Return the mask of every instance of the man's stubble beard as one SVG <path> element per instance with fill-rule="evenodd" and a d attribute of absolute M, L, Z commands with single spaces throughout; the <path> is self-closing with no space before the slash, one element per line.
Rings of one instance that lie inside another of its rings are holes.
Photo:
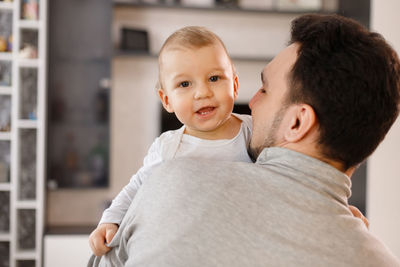
<path fill-rule="evenodd" d="M 262 151 L 266 148 L 277 146 L 277 133 L 278 131 L 288 106 L 286 105 L 285 105 L 278 110 L 275 115 L 271 126 L 265 138 L 263 143 L 261 145 L 254 147 L 252 147 L 252 143 L 250 141 L 250 145 L 248 153 L 251 159 L 255 162 Z"/>

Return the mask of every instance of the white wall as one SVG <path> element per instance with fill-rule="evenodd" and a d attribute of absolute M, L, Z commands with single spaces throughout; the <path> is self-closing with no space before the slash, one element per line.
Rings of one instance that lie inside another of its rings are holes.
<path fill-rule="evenodd" d="M 368 164 L 367 203 L 367 213 L 370 223 L 370 231 L 377 235 L 393 251 L 396 256 L 400 258 L 400 211 L 399 207 L 400 201 L 400 119 L 398 119 L 383 142 L 369 159 Z M 380 33 L 389 41 L 399 54 L 400 52 L 400 32 L 398 26 L 400 22 L 399 16 L 400 4 L 400 0 L 372 0 L 371 17 L 371 28 Z"/>

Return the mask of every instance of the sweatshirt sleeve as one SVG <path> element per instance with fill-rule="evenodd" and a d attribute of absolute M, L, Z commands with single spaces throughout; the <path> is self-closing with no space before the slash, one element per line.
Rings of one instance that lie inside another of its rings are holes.
<path fill-rule="evenodd" d="M 138 172 L 131 177 L 130 181 L 122 190 L 113 200 L 109 208 L 104 211 L 101 219 L 99 224 L 104 223 L 111 223 L 120 224 L 125 214 L 138 190 L 145 178 L 149 176 L 154 167 L 162 162 L 161 149 L 161 145 L 160 136 L 154 141 L 149 150 L 144 160 L 143 165 L 138 171 Z"/>

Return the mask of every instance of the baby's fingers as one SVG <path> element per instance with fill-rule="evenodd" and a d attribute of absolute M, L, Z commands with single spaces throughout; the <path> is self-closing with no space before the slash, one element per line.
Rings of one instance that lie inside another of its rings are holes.
<path fill-rule="evenodd" d="M 101 256 L 108 252 L 110 249 L 105 245 L 105 241 L 103 237 L 100 235 L 94 235 L 91 239 L 90 245 L 94 254 L 97 256 Z"/>
<path fill-rule="evenodd" d="M 113 228 L 108 228 L 106 232 L 106 243 L 109 244 L 112 240 L 116 233 L 118 229 L 117 227 Z"/>

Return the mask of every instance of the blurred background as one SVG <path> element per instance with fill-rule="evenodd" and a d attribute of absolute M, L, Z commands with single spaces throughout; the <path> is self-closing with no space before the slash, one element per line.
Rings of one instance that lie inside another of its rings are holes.
<path fill-rule="evenodd" d="M 174 117 L 163 112 L 154 88 L 158 77 L 157 54 L 165 39 L 177 29 L 190 25 L 205 26 L 220 36 L 232 58 L 239 74 L 239 96 L 235 106 L 236 112 L 249 113 L 247 103 L 260 85 L 259 72 L 288 42 L 291 20 L 304 13 L 339 14 L 356 19 L 367 27 L 381 33 L 400 52 L 400 33 L 397 28 L 400 4 L 398 0 L 125 0 L 66 0 L 0 0 L 0 266 L 84 266 L 90 254 L 87 239 L 90 232 L 96 227 L 102 212 L 140 167 L 151 143 L 163 131 L 180 127 Z M 381 146 L 359 169 L 353 179 L 351 203 L 359 208 L 369 218 L 371 231 L 384 241 L 396 255 L 400 258 L 400 241 L 397 227 L 400 223 L 400 214 L 398 210 L 400 179 L 398 172 L 400 137 L 400 126 L 398 120 Z"/>

